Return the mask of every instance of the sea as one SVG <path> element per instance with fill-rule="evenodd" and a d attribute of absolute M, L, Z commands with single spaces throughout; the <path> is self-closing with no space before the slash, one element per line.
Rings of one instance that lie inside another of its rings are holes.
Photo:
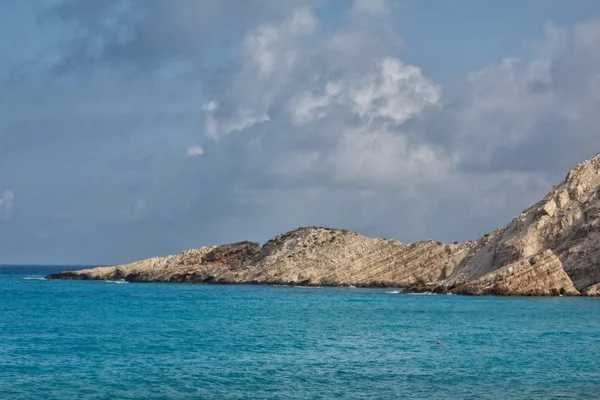
<path fill-rule="evenodd" d="M 44 280 L 43 276 L 69 267 L 0 266 L 0 398 L 8 399 L 600 399 L 600 298 L 468 297 L 445 295 L 407 295 L 396 289 L 376 289 L 242 285 L 208 285 Z"/>

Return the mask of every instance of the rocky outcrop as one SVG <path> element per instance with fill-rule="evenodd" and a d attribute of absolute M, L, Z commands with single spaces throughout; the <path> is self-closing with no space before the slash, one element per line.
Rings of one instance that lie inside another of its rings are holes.
<path fill-rule="evenodd" d="M 178 255 L 148 259 L 121 266 L 96 268 L 50 275 L 48 279 L 121 279 L 137 282 L 246 283 L 305 285 L 350 285 L 366 287 L 411 287 L 413 291 L 432 291 L 446 293 L 481 295 L 598 295 L 600 291 L 600 155 L 579 165 L 569 173 L 565 181 L 554 188 L 543 200 L 527 209 L 507 225 L 475 241 L 451 244 L 431 241 L 424 241 L 406 245 L 394 240 L 368 238 L 349 231 L 317 227 L 302 228 L 277 236 L 261 246 L 256 243 L 246 242 L 188 250 Z"/>
<path fill-rule="evenodd" d="M 530 296 L 565 295 L 576 295 L 580 294 L 563 268 L 560 260 L 551 250 L 547 250 L 542 253 L 532 257 L 528 260 L 519 260 L 467 283 L 447 291 L 456 294 L 487 295 L 507 295 L 516 294 Z"/>
<path fill-rule="evenodd" d="M 465 245 L 448 245 L 437 242 L 427 241 L 406 245 L 394 240 L 370 238 L 348 231 L 316 227 L 305 227 L 276 237 L 261 247 L 255 243 L 247 242 L 188 250 L 178 255 L 152 258 L 120 266 L 95 268 L 49 275 L 47 279 L 82 279 L 115 280 L 122 279 L 133 282 L 243 283 L 279 284 L 321 286 L 326 285 L 351 285 L 367 287 L 406 286 L 442 280 L 457 261 L 463 257 Z"/>
<path fill-rule="evenodd" d="M 447 272 L 449 266 L 454 265 L 461 257 L 462 245 L 446 245 L 439 242 L 427 241 L 406 245 L 394 240 L 368 238 L 348 231 L 312 227 L 300 229 L 278 236 L 266 243 L 254 259 L 247 274 L 247 280 L 265 283 L 312 285 L 351 285 L 367 287 L 378 286 L 404 286 L 440 280 Z"/>
<path fill-rule="evenodd" d="M 600 283 L 588 287 L 583 294 L 587 296 L 596 297 L 600 297 Z"/>
<path fill-rule="evenodd" d="M 47 279 L 96 280 L 124 280 L 132 282 L 177 282 L 200 283 L 236 282 L 235 278 L 237 273 L 244 269 L 260 249 L 260 244 L 249 242 L 241 242 L 222 246 L 202 247 L 198 249 L 188 250 L 176 255 L 164 257 L 156 257 L 120 266 L 101 267 L 70 272 L 65 272 L 49 275 Z"/>

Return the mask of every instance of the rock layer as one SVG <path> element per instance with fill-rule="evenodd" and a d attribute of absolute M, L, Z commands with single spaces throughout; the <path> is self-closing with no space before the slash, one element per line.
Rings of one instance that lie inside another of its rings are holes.
<path fill-rule="evenodd" d="M 557 186 L 541 201 L 527 209 L 505 226 L 477 240 L 464 243 L 447 244 L 433 241 L 424 241 L 406 245 L 394 240 L 368 238 L 349 231 L 317 227 L 302 228 L 277 236 L 261 246 L 257 243 L 245 242 L 189 250 L 177 255 L 153 258 L 119 266 L 65 272 L 49 275 L 48 279 L 122 279 L 134 282 L 246 283 L 304 285 L 352 285 L 366 287 L 389 286 L 474 295 L 582 295 L 597 296 L 600 292 L 600 154 L 574 168 L 563 183 Z"/>
<path fill-rule="evenodd" d="M 451 293 L 458 294 L 491 295 L 509 295 L 514 294 L 534 296 L 553 295 L 576 295 L 580 292 L 574 287 L 571 280 L 564 270 L 559 258 L 549 249 L 541 254 L 532 257 L 528 260 L 520 260 L 498 269 L 463 285 L 450 290 Z"/>

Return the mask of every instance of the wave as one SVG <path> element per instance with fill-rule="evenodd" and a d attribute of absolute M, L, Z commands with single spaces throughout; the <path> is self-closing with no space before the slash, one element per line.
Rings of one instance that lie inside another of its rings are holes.
<path fill-rule="evenodd" d="M 440 295 L 437 293 L 406 293 L 406 295 L 422 296 L 426 295 L 424 296 L 433 295 Z"/>
<path fill-rule="evenodd" d="M 46 278 L 42 277 L 25 277 L 22 279 L 27 280 L 46 280 Z"/>
<path fill-rule="evenodd" d="M 130 283 L 124 280 L 106 280 L 103 282 L 110 283 L 121 284 L 125 284 Z"/>
<path fill-rule="evenodd" d="M 439 293 L 430 293 L 432 292 L 424 293 L 404 293 L 403 290 L 394 290 L 390 291 L 387 291 L 384 293 L 389 294 L 399 294 L 415 296 L 432 295 L 439 295 Z"/>
<path fill-rule="evenodd" d="M 294 286 L 294 288 L 309 289 L 320 288 L 324 288 L 324 286 Z"/>

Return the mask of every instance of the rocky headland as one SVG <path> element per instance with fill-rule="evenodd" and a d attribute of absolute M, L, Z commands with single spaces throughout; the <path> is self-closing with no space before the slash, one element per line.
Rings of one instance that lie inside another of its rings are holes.
<path fill-rule="evenodd" d="M 304 227 L 275 237 L 264 244 L 245 242 L 187 250 L 177 255 L 151 258 L 124 265 L 63 272 L 49 275 L 47 279 L 125 280 L 131 282 L 160 282 L 272 284 L 321 286 L 402 287 L 414 292 L 426 291 L 470 295 L 600 295 L 600 154 L 570 170 L 564 182 L 556 186 L 544 199 L 530 207 L 503 227 L 474 241 L 450 244 L 433 241 L 424 241 L 408 244 L 392 240 L 365 237 L 350 231 L 317 227 Z"/>

